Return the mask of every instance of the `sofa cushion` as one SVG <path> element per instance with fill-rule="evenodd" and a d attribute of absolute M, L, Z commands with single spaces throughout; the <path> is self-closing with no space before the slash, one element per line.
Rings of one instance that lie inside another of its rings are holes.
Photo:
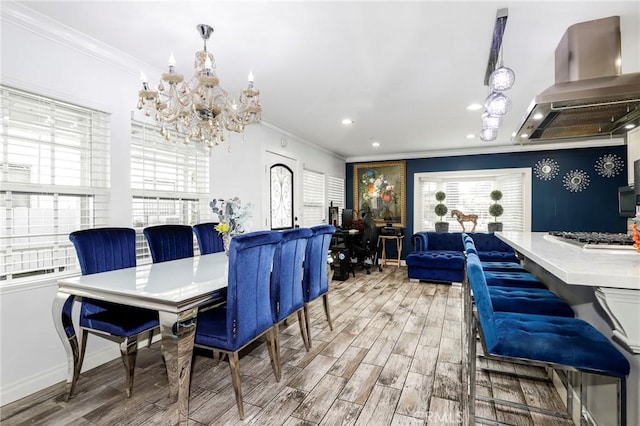
<path fill-rule="evenodd" d="M 518 259 L 513 251 L 508 252 L 502 251 L 482 251 L 478 250 L 478 255 L 481 261 L 486 262 L 513 262 L 517 263 Z"/>
<path fill-rule="evenodd" d="M 414 252 L 408 255 L 406 259 L 406 262 L 409 267 L 415 266 L 432 269 L 448 269 L 463 270 L 464 268 L 465 259 L 463 253 L 456 251 L 440 250 L 438 251 Z"/>

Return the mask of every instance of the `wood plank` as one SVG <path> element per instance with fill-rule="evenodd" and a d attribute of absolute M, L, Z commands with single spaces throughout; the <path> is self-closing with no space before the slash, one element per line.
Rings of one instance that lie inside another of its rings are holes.
<path fill-rule="evenodd" d="M 361 362 L 367 353 L 367 349 L 351 346 L 337 360 L 328 372 L 329 374 L 346 378 L 350 378 Z"/>
<path fill-rule="evenodd" d="M 341 399 L 359 404 L 363 404 L 369 399 L 369 394 L 373 388 L 382 370 L 382 367 L 374 365 L 362 363 L 356 370 L 343 389 L 337 397 Z"/>
<path fill-rule="evenodd" d="M 294 412 L 291 415 L 300 419 L 317 424 L 321 422 L 323 418 L 334 402 L 338 393 L 342 390 L 348 379 L 329 375 L 325 375 L 310 393 L 304 399 Z"/>
<path fill-rule="evenodd" d="M 355 425 L 369 426 L 378 425 L 388 425 L 391 421 L 393 417 L 395 408 L 401 392 L 400 390 L 384 386 L 376 385 L 373 389 L 369 398 L 363 408 Z"/>
<path fill-rule="evenodd" d="M 354 425 L 362 408 L 362 405 L 350 402 L 340 399 L 336 399 L 328 411 L 319 426 L 350 426 Z"/>
<path fill-rule="evenodd" d="M 392 353 L 389 358 L 377 380 L 377 384 L 380 385 L 392 387 L 400 390 L 402 389 L 412 361 L 411 357 L 395 354 Z"/>
<path fill-rule="evenodd" d="M 434 377 L 411 372 L 409 371 L 395 412 L 412 418 L 425 419 L 429 410 L 429 406 Z"/>

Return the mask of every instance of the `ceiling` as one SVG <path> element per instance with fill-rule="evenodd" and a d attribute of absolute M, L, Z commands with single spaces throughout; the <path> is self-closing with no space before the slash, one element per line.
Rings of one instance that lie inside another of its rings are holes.
<path fill-rule="evenodd" d="M 216 29 L 207 47 L 215 55 L 221 86 L 231 92 L 244 86 L 250 69 L 255 75 L 255 85 L 261 92 L 264 121 L 349 159 L 377 156 L 416 156 L 441 151 L 503 146 L 514 147 L 511 134 L 517 130 L 531 100 L 554 82 L 554 51 L 565 30 L 574 23 L 616 15 L 621 17 L 623 59 L 622 68 L 624 73 L 640 71 L 640 5 L 639 1 L 501 1 L 362 1 L 350 2 L 307 1 L 207 2 L 185 1 L 24 1 L 23 5 L 116 48 L 150 66 L 146 73 L 154 86 L 160 76 L 151 71 L 165 68 L 171 51 L 177 59 L 176 71 L 191 77 L 194 52 L 203 47 L 195 26 L 203 22 Z M 484 142 L 478 138 L 481 111 L 470 111 L 465 108 L 472 103 L 483 103 L 489 91 L 483 84 L 497 11 L 506 7 L 509 12 L 503 43 L 503 62 L 516 72 L 516 85 L 507 93 L 514 106 L 505 118 L 496 141 Z M 341 120 L 348 117 L 355 121 L 351 126 L 341 125 Z M 381 143 L 378 148 L 371 147 L 374 141 Z"/>

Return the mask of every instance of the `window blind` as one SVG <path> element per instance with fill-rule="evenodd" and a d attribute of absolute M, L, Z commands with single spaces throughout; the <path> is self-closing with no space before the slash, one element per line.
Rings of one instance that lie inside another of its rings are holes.
<path fill-rule="evenodd" d="M 345 205 L 344 200 L 345 196 L 344 192 L 345 183 L 343 178 L 339 178 L 331 176 L 329 176 L 327 180 L 328 184 L 328 200 L 330 204 L 333 203 L 333 207 L 338 207 L 338 225 L 341 226 L 342 224 L 341 213 Z"/>
<path fill-rule="evenodd" d="M 320 173 L 305 169 L 303 172 L 303 210 L 302 227 L 309 227 L 322 224 L 325 217 L 325 175 Z"/>
<path fill-rule="evenodd" d="M 109 183 L 109 114 L 0 85 L 0 103 L 2 109 L 0 155 L 2 165 L 0 199 L 0 281 L 6 283 L 17 282 L 79 270 L 74 249 L 67 236 L 73 231 L 106 225 L 108 221 Z"/>
<path fill-rule="evenodd" d="M 137 232 L 137 252 L 139 260 L 149 258 L 148 248 L 142 231 L 145 227 L 166 224 L 183 224 L 192 225 L 213 219 L 210 211 L 209 168 L 209 149 L 199 144 L 187 144 L 166 142 L 160 134 L 158 127 L 134 121 L 131 125 L 131 175 L 132 205 L 132 224 Z M 171 140 L 176 141 L 184 140 L 179 136 L 174 135 Z M 197 244 L 194 239 L 194 246 L 197 250 Z"/>

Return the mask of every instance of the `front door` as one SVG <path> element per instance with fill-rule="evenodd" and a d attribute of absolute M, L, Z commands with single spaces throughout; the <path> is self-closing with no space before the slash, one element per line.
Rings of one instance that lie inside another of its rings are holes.
<path fill-rule="evenodd" d="M 269 210 L 264 212 L 267 221 L 266 225 L 269 229 L 276 230 L 289 229 L 298 225 L 297 220 L 297 206 L 296 201 L 298 188 L 296 180 L 297 176 L 297 160 L 292 158 L 269 151 L 265 151 L 265 166 L 264 168 L 266 176 L 263 180 L 268 186 L 263 189 L 264 204 Z"/>

